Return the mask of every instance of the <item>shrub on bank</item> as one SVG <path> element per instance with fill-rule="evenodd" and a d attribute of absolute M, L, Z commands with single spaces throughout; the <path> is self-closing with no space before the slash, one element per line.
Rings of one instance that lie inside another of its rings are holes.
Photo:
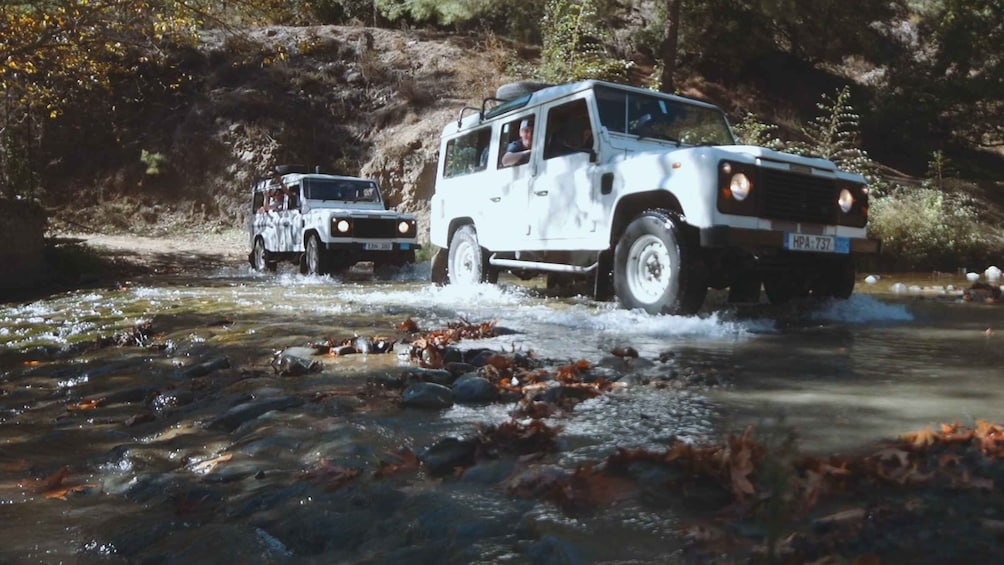
<path fill-rule="evenodd" d="M 953 270 L 960 267 L 980 268 L 994 257 L 999 257 L 1002 251 L 999 239 L 991 233 L 976 201 L 970 196 L 960 193 L 945 193 L 926 184 L 918 187 L 898 187 L 872 201 L 869 216 L 869 235 L 883 240 L 883 254 L 890 263 L 888 267 L 895 269 L 932 269 Z"/>

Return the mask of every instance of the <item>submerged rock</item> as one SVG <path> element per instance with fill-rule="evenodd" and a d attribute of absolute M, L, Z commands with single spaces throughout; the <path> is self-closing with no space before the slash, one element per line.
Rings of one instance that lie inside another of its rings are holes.
<path fill-rule="evenodd" d="M 454 404 L 454 394 L 452 390 L 446 386 L 425 382 L 411 384 L 402 394 L 401 405 L 405 407 L 409 407 L 429 409 L 437 409 L 448 408 Z"/>
<path fill-rule="evenodd" d="M 494 385 L 487 379 L 476 374 L 470 373 L 459 378 L 454 382 L 453 387 L 454 398 L 457 403 L 489 403 L 495 401 L 498 397 L 498 391 Z"/>

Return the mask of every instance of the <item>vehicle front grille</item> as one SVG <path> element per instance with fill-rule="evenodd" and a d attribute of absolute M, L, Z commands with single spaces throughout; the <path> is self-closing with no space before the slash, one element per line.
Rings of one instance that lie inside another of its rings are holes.
<path fill-rule="evenodd" d="M 361 238 L 393 238 L 397 237 L 397 226 L 398 220 L 394 218 L 354 218 L 352 221 L 352 237 Z"/>
<path fill-rule="evenodd" d="M 759 185 L 761 189 L 761 216 L 772 219 L 829 224 L 836 223 L 838 191 L 835 180 L 773 169 L 761 168 Z"/>

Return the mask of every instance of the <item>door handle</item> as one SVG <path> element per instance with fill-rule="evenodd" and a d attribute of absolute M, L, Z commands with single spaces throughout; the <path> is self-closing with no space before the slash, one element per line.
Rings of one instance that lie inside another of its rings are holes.
<path fill-rule="evenodd" d="M 489 198 L 491 202 L 496 203 L 500 202 L 501 201 L 501 197 L 497 196 L 495 197 L 491 197 Z"/>
<path fill-rule="evenodd" d="M 538 191 L 535 191 L 534 194 L 538 196 L 544 196 L 548 195 L 548 191 L 546 190 L 542 190 Z"/>

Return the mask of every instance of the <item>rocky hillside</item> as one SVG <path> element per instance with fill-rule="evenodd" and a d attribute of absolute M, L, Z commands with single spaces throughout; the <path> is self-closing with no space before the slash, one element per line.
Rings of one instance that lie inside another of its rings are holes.
<path fill-rule="evenodd" d="M 150 104 L 137 112 L 135 130 L 122 133 L 120 143 L 96 149 L 111 156 L 99 160 L 118 166 L 86 169 L 90 163 L 63 164 L 50 183 L 45 203 L 53 207 L 52 229 L 162 233 L 192 227 L 243 227 L 250 207 L 245 194 L 253 181 L 280 163 L 317 165 L 330 172 L 377 178 L 392 205 L 426 219 L 434 182 L 439 130 L 467 104 L 477 104 L 510 78 L 504 75 L 499 48 L 490 48 L 474 39 L 371 28 L 324 26 L 305 28 L 272 27 L 256 30 L 243 37 L 206 33 L 200 50 L 186 53 L 176 64 L 186 82 L 167 104 Z M 90 171 L 92 180 L 82 181 L 81 169 Z"/>

